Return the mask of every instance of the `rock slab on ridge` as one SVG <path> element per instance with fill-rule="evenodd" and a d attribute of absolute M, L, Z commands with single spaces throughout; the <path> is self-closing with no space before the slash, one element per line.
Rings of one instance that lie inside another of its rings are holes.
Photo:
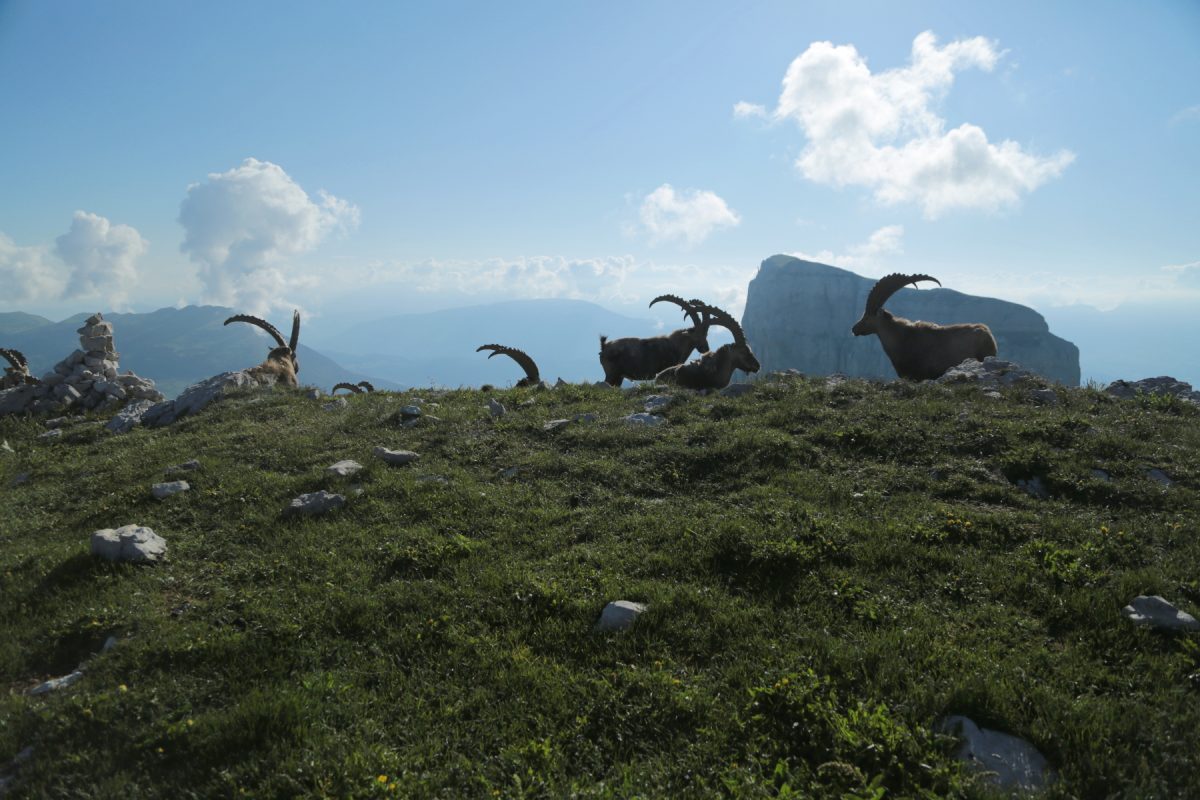
<path fill-rule="evenodd" d="M 153 563 L 166 557 L 167 542 L 148 527 L 131 524 L 115 529 L 104 529 L 93 532 L 90 541 L 92 554 L 112 561 L 142 563 Z"/>

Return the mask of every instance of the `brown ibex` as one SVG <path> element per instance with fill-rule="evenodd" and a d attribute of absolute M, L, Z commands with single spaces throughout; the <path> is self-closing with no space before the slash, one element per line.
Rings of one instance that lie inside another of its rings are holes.
<path fill-rule="evenodd" d="M 693 301 L 699 310 L 703 311 L 710 323 L 727 328 L 733 335 L 734 341 L 709 352 L 703 353 L 699 359 L 662 370 L 655 378 L 659 382 L 694 389 L 720 389 L 727 386 L 735 369 L 753 373 L 760 369 L 760 364 L 747 343 L 742 328 L 729 314 L 718 308 Z"/>
<path fill-rule="evenodd" d="M 19 350 L 0 348 L 0 355 L 9 362 L 10 366 L 5 368 L 4 374 L 0 381 L 0 389 L 6 389 L 27 384 L 39 384 L 40 380 L 30 374 L 26 357 Z"/>
<path fill-rule="evenodd" d="M 519 380 L 514 386 L 523 387 L 538 386 L 541 382 L 537 365 L 530 356 L 521 350 L 496 344 L 486 344 L 477 348 L 476 352 L 487 350 L 494 351 L 489 354 L 489 359 L 498 354 L 508 355 L 525 371 L 526 377 Z"/>
<path fill-rule="evenodd" d="M 299 367 L 296 351 L 300 328 L 300 314 L 298 310 L 294 313 L 290 341 L 285 341 L 280 333 L 274 326 L 262 319 L 254 316 L 239 314 L 225 320 L 224 325 L 239 321 L 255 325 L 266 331 L 276 341 L 277 346 L 270 351 L 266 359 L 259 365 L 245 371 L 257 380 L 266 383 L 273 382 L 297 388 Z"/>
<path fill-rule="evenodd" d="M 707 332 L 713 320 L 701 316 L 698 301 L 685 301 L 677 296 L 668 294 L 658 296 L 651 301 L 650 306 L 662 301 L 673 303 L 679 306 L 692 321 L 692 327 L 675 330 L 669 334 L 645 338 L 627 337 L 609 341 L 605 335 L 600 337 L 601 347 L 599 358 L 605 373 L 605 381 L 614 386 L 620 386 L 625 377 L 631 380 L 648 380 L 653 378 L 665 368 L 683 363 L 693 350 L 704 354 L 708 349 Z"/>
<path fill-rule="evenodd" d="M 981 323 L 943 325 L 922 321 L 912 321 L 893 315 L 881 307 L 901 287 L 923 281 L 941 282 L 928 275 L 891 274 L 879 280 L 868 294 L 864 314 L 851 330 L 855 336 L 876 334 L 899 377 L 917 381 L 937 378 L 966 359 L 982 360 L 997 353 L 997 344 L 988 326 Z"/>

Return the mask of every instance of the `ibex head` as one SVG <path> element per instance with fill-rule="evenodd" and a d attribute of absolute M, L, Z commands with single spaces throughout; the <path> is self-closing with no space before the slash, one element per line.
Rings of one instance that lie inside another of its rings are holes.
<path fill-rule="evenodd" d="M 278 345 L 268 353 L 267 361 L 290 362 L 293 372 L 298 373 L 300 369 L 297 354 L 298 340 L 300 328 L 300 312 L 296 310 L 293 317 L 293 323 L 290 340 L 285 341 L 280 332 L 270 323 L 258 317 L 243 314 L 235 315 L 225 320 L 224 325 L 239 321 L 255 325 L 266 331 Z"/>
<path fill-rule="evenodd" d="M 880 279 L 873 287 L 867 297 L 864 313 L 852 328 L 852 333 L 856 336 L 878 334 L 878 321 L 883 310 L 883 304 L 896 292 L 902 287 L 922 281 L 931 281 L 941 285 L 935 278 L 922 274 L 907 275 L 903 274 L 890 274 Z"/>
<path fill-rule="evenodd" d="M 678 305 L 692 321 L 692 328 L 687 331 L 692 347 L 700 353 L 708 352 L 709 347 L 707 336 L 709 328 L 712 322 L 706 313 L 702 319 L 701 314 L 703 305 L 699 300 L 685 301 L 676 295 L 664 294 L 653 299 L 648 306 L 652 307 L 656 302 L 665 301 Z"/>

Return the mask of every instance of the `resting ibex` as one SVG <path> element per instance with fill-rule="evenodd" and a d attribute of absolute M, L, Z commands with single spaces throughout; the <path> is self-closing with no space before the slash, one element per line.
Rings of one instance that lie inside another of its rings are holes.
<path fill-rule="evenodd" d="M 285 342 L 279 331 L 271 324 L 260 318 L 249 315 L 236 315 L 225 320 L 224 325 L 239 321 L 255 325 L 266 331 L 276 342 L 278 346 L 271 350 L 263 363 L 245 372 L 260 381 L 274 377 L 274 382 L 297 388 L 299 367 L 296 351 L 300 327 L 300 315 L 298 309 L 294 314 L 290 341 Z"/>
<path fill-rule="evenodd" d="M 31 375 L 28 368 L 27 360 L 21 352 L 16 350 L 0 348 L 0 356 L 7 360 L 11 366 L 5 368 L 4 374 L 0 381 L 0 389 L 6 389 L 27 384 L 39 384 L 40 380 Z"/>
<path fill-rule="evenodd" d="M 703 353 L 709 349 L 707 334 L 712 320 L 706 316 L 702 319 L 698 301 L 687 302 L 676 296 L 667 294 L 657 297 L 651 301 L 650 306 L 662 300 L 679 305 L 692 320 L 693 327 L 676 330 L 667 335 L 645 338 L 629 337 L 608 341 L 606 336 L 600 336 L 601 347 L 599 358 L 605 373 L 605 381 L 611 385 L 619 387 L 624 379 L 637 380 L 652 379 L 665 368 L 683 363 L 693 350 Z"/>
<path fill-rule="evenodd" d="M 928 275 L 891 274 L 879 280 L 868 294 L 864 314 L 851 330 L 855 336 L 876 334 L 899 377 L 911 380 L 935 379 L 966 359 L 982 360 L 997 353 L 997 345 L 989 328 L 980 322 L 945 326 L 923 321 L 912 321 L 894 316 L 881 307 L 897 291 L 904 286 L 922 281 L 940 282 Z"/>
<path fill-rule="evenodd" d="M 360 394 L 364 392 L 371 393 L 376 391 L 372 384 L 364 380 L 355 385 L 347 382 L 343 382 L 335 384 L 330 391 L 331 395 L 335 394 L 338 389 L 345 389 L 355 394 Z"/>
<path fill-rule="evenodd" d="M 726 327 L 734 335 L 734 342 L 721 346 L 717 350 L 703 353 L 699 359 L 683 364 L 670 367 L 658 373 L 655 380 L 662 383 L 679 385 L 684 388 L 697 389 L 719 389 L 727 386 L 735 368 L 752 373 L 760 370 L 760 364 L 747 343 L 742 328 L 729 314 L 718 308 L 693 301 L 698 309 L 704 312 L 710 323 Z"/>
<path fill-rule="evenodd" d="M 514 386 L 519 387 L 538 386 L 541 382 L 538 367 L 530 356 L 521 350 L 496 344 L 486 344 L 477 348 L 476 352 L 487 350 L 494 351 L 489 354 L 489 359 L 498 354 L 508 355 L 520 365 L 526 373 L 526 377 L 519 380 Z"/>

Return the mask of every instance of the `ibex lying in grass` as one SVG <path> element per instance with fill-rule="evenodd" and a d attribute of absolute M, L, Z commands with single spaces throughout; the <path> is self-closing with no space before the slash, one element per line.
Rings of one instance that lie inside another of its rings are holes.
<path fill-rule="evenodd" d="M 881 307 L 902 286 L 923 281 L 941 282 L 928 275 L 891 274 L 879 280 L 868 294 L 864 314 L 851 330 L 855 336 L 876 334 L 899 377 L 911 380 L 935 379 L 966 359 L 982 360 L 997 353 L 997 345 L 989 328 L 980 322 L 945 326 L 923 321 L 912 321 L 894 316 Z"/>
<path fill-rule="evenodd" d="M 364 392 L 371 393 L 375 391 L 374 385 L 364 380 L 355 385 L 347 382 L 343 382 L 335 384 L 330 391 L 331 395 L 335 394 L 338 389 L 345 389 L 355 394 L 360 394 Z"/>
<path fill-rule="evenodd" d="M 489 359 L 498 354 L 508 355 L 521 366 L 526 373 L 526 377 L 519 380 L 514 386 L 519 387 L 538 386 L 541 382 L 538 367 L 530 356 L 521 350 L 496 344 L 486 344 L 477 348 L 476 352 L 487 350 L 494 351 L 489 354 Z"/>
<path fill-rule="evenodd" d="M 714 351 L 703 353 L 699 359 L 683 364 L 670 367 L 659 372 L 655 378 L 659 382 L 694 389 L 719 389 L 727 386 L 736 368 L 751 373 L 760 370 L 760 364 L 747 343 L 742 328 L 729 314 L 718 308 L 693 301 L 698 309 L 704 312 L 710 323 L 726 327 L 734 335 L 734 342 L 722 346 Z"/>
<path fill-rule="evenodd" d="M 18 350 L 0 348 L 0 355 L 9 362 L 10 366 L 5 368 L 4 374 L 0 381 L 0 389 L 6 389 L 27 384 L 39 384 L 40 380 L 30 374 L 25 356 Z"/>
<path fill-rule="evenodd" d="M 224 325 L 239 321 L 255 325 L 266 331 L 276 342 L 278 346 L 271 350 L 263 363 L 245 372 L 261 382 L 273 382 L 297 388 L 299 367 L 296 351 L 300 327 L 300 311 L 294 311 L 293 322 L 290 340 L 286 342 L 278 330 L 271 324 L 260 318 L 249 315 L 236 315 L 225 320 Z"/>
<path fill-rule="evenodd" d="M 620 386 L 625 377 L 631 380 L 649 380 L 668 367 L 683 363 L 694 349 L 702 354 L 709 349 L 707 334 L 712 321 L 707 316 L 701 317 L 702 304 L 697 301 L 688 302 L 674 295 L 657 296 L 649 305 L 664 301 L 679 305 L 693 322 L 692 327 L 676 330 L 667 335 L 645 338 L 628 337 L 608 341 L 606 336 L 600 336 L 601 348 L 599 358 L 605 373 L 605 381 L 614 386 Z"/>

